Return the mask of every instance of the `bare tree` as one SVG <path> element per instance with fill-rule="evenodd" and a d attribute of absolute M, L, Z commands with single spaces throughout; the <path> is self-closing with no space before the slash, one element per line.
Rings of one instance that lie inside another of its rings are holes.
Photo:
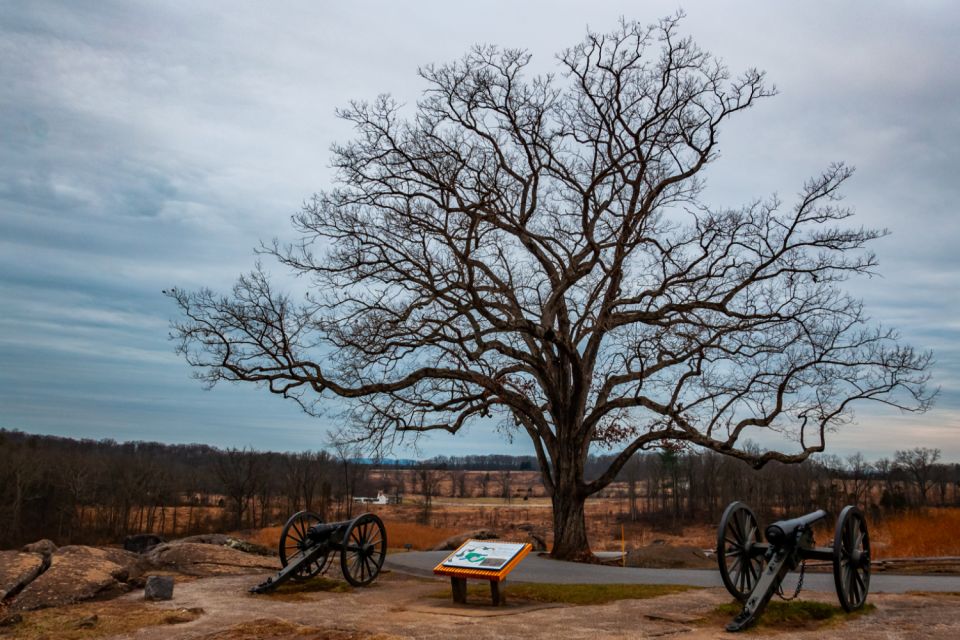
<path fill-rule="evenodd" d="M 891 459 L 884 457 L 873 463 L 873 467 L 883 484 L 880 503 L 884 507 L 891 507 L 896 505 L 898 493 L 896 483 L 897 468 L 895 464 Z"/>
<path fill-rule="evenodd" d="M 512 472 L 509 470 L 500 470 L 498 473 L 497 478 L 500 489 L 500 497 L 505 500 L 508 504 L 512 502 Z"/>
<path fill-rule="evenodd" d="M 627 497 L 629 505 L 629 518 L 631 522 L 637 522 L 639 515 L 639 511 L 637 503 L 637 484 L 640 478 L 640 461 L 637 456 L 633 456 L 623 467 L 626 476 L 627 486 Z"/>
<path fill-rule="evenodd" d="M 333 448 L 342 469 L 342 491 L 340 495 L 342 500 L 343 512 L 346 518 L 353 518 L 353 502 L 356 491 L 357 485 L 364 472 L 363 466 L 354 461 L 360 456 L 356 444 L 341 439 L 331 438 L 330 443 Z"/>
<path fill-rule="evenodd" d="M 423 498 L 422 506 L 422 510 L 419 517 L 420 522 L 429 525 L 432 508 L 432 501 L 434 496 L 438 495 L 438 492 L 441 476 L 440 472 L 425 465 L 422 465 L 416 469 L 414 477 L 419 481 L 421 493 Z"/>
<path fill-rule="evenodd" d="M 489 472 L 484 472 L 479 476 L 479 481 L 481 497 L 485 498 L 488 497 L 490 481 L 491 481 L 491 476 Z"/>
<path fill-rule="evenodd" d="M 353 104 L 339 113 L 358 131 L 355 140 L 332 149 L 340 187 L 316 195 L 293 220 L 303 239 L 289 246 L 270 244 L 263 250 L 316 285 L 302 303 L 276 290 L 260 268 L 238 280 L 231 296 L 171 289 L 183 317 L 172 330 L 181 352 L 209 385 L 222 380 L 255 382 L 294 400 L 315 415 L 332 395 L 352 399 L 350 437 L 383 450 L 405 435 L 441 429 L 453 433 L 492 414 L 531 438 L 553 509 L 554 557 L 573 558 L 589 555 L 583 502 L 608 485 L 636 451 L 668 442 L 685 441 L 763 466 L 768 461 L 798 462 L 824 449 L 826 431 L 849 421 L 856 400 L 877 400 L 908 410 L 925 410 L 932 396 L 924 388 L 930 356 L 899 345 L 894 331 L 868 325 L 859 302 L 842 291 L 842 280 L 873 271 L 877 261 L 864 246 L 885 233 L 846 225 L 853 212 L 837 203 L 839 190 L 853 171 L 837 163 L 804 184 L 793 207 L 773 197 L 733 210 L 713 210 L 701 201 L 702 171 L 717 155 L 718 133 L 727 119 L 775 92 L 758 69 L 733 77 L 722 63 L 679 34 L 677 15 L 649 26 L 627 21 L 607 35 L 593 33 L 557 57 L 563 74 L 528 77 L 528 52 L 477 46 L 460 61 L 419 70 L 428 87 L 410 119 L 390 96 Z M 749 451 L 738 444 L 754 430 L 773 430 L 800 444 L 789 451 Z M 587 481 L 583 465 L 595 445 L 618 451 L 605 471 Z"/>
<path fill-rule="evenodd" d="M 853 504 L 861 505 L 865 505 L 869 496 L 870 480 L 869 474 L 871 466 L 860 452 L 847 456 L 846 463 L 846 483 L 850 499 Z"/>
<path fill-rule="evenodd" d="M 234 526 L 238 529 L 243 528 L 243 519 L 257 491 L 257 481 L 260 471 L 260 462 L 256 453 L 252 450 L 241 450 L 233 448 L 225 450 L 217 459 L 215 470 L 217 476 L 222 484 L 224 493 L 230 502 L 231 508 L 235 516 Z"/>
<path fill-rule="evenodd" d="M 903 470 L 917 488 L 920 505 L 925 506 L 927 501 L 928 492 L 934 481 L 934 467 L 941 454 L 940 449 L 919 447 L 908 450 L 899 450 L 895 452 L 895 465 Z"/>

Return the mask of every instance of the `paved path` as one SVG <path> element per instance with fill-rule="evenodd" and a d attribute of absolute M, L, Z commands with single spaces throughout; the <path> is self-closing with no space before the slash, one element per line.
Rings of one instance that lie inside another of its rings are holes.
<path fill-rule="evenodd" d="M 679 584 L 708 587 L 721 587 L 722 583 L 718 572 L 713 570 L 625 568 L 558 561 L 532 554 L 519 564 L 509 577 L 510 582 L 529 582 L 585 584 Z M 874 573 L 871 577 L 870 592 L 902 593 L 910 591 L 948 592 L 960 592 L 960 576 L 910 575 L 899 575 Z M 386 562 L 387 566 L 398 571 L 420 575 L 432 575 L 432 568 L 450 553 L 442 551 L 402 552 L 388 555 Z M 804 580 L 804 588 L 816 591 L 835 591 L 832 573 L 808 573 Z M 785 590 L 792 591 L 796 583 L 797 573 L 792 573 L 785 580 Z"/>

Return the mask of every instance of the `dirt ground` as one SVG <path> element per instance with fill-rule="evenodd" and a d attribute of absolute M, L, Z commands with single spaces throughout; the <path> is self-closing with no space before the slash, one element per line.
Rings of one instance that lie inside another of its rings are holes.
<path fill-rule="evenodd" d="M 177 637 L 201 640 L 239 640 L 297 638 L 334 640 L 414 638 L 465 638 L 483 640 L 488 638 L 561 639 L 636 638 L 659 637 L 700 639 L 732 637 L 722 630 L 727 618 L 715 614 L 714 607 L 731 600 L 723 589 L 694 590 L 645 600 L 624 600 L 602 605 L 576 606 L 511 601 L 507 585 L 507 606 L 495 609 L 480 601 L 462 607 L 435 596 L 450 586 L 448 582 L 384 572 L 372 587 L 364 589 L 335 588 L 323 591 L 250 596 L 246 590 L 263 578 L 263 574 L 205 578 L 176 584 L 174 601 L 144 604 L 139 590 L 113 601 L 128 605 L 131 611 L 147 607 L 177 611 L 203 611 L 196 619 L 173 625 L 149 626 L 127 634 L 100 637 L 160 640 Z M 870 595 L 875 611 L 852 618 L 788 629 L 753 629 L 745 635 L 749 638 L 864 638 L 944 640 L 960 638 L 960 594 L 922 595 Z M 831 594 L 804 594 L 806 598 L 835 604 Z"/>

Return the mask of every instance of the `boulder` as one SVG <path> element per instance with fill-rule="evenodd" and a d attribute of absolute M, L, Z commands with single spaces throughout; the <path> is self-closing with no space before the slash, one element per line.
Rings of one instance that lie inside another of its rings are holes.
<path fill-rule="evenodd" d="M 146 555 L 147 562 L 159 569 L 173 571 L 195 576 L 232 575 L 260 572 L 264 570 L 278 570 L 278 563 L 275 559 L 251 554 L 224 546 L 187 542 L 164 543 L 155 547 Z"/>
<path fill-rule="evenodd" d="M 533 552 L 539 552 L 546 551 L 546 547 L 547 534 L 543 527 L 529 522 L 520 522 L 510 526 L 509 529 L 504 531 L 502 537 L 505 541 L 516 542 L 526 542 L 530 544 Z"/>
<path fill-rule="evenodd" d="M 274 556 L 278 555 L 276 552 L 262 545 L 234 538 L 229 538 L 225 546 L 247 553 L 265 556 Z"/>
<path fill-rule="evenodd" d="M 156 534 L 148 533 L 140 534 L 127 536 L 124 540 L 123 547 L 126 551 L 143 554 L 159 544 L 166 542 L 164 538 Z"/>
<path fill-rule="evenodd" d="M 36 553 L 11 551 L 0 551 L 0 602 L 12 598 L 22 591 L 27 585 L 44 572 L 50 563 L 49 556 Z"/>
<path fill-rule="evenodd" d="M 147 577 L 145 585 L 144 600 L 170 600 L 173 598 L 174 580 L 173 576 L 161 576 L 153 575 Z"/>
<path fill-rule="evenodd" d="M 230 537 L 224 534 L 214 533 L 209 534 L 202 534 L 190 536 L 171 541 L 172 544 L 185 543 L 209 544 L 223 546 L 227 544 L 230 539 Z"/>
<path fill-rule="evenodd" d="M 691 546 L 671 546 L 655 541 L 651 545 L 634 549 L 628 551 L 625 564 L 632 567 L 671 569 L 671 568 L 702 569 L 712 569 L 716 567 L 716 560 L 709 558 L 702 549 Z"/>
<path fill-rule="evenodd" d="M 222 534 L 200 534 L 179 539 L 172 541 L 171 544 L 191 543 L 206 544 L 229 547 L 243 552 L 267 556 L 275 556 L 278 554 L 273 550 L 258 544 L 235 538 Z"/>
<path fill-rule="evenodd" d="M 481 529 L 449 537 L 431 549 L 436 551 L 445 550 L 454 550 L 458 548 L 469 539 L 483 540 L 496 539 L 500 536 L 492 531 Z"/>
<path fill-rule="evenodd" d="M 547 550 L 546 540 L 543 532 L 529 531 L 527 533 L 528 538 L 527 542 L 531 543 L 532 551 L 535 552 L 543 552 Z"/>
<path fill-rule="evenodd" d="M 18 610 L 29 610 L 72 603 L 111 593 L 124 592 L 130 588 L 124 583 L 132 576 L 139 573 L 137 555 L 117 549 L 105 549 L 83 546 L 66 546 L 58 549 L 51 555 L 49 568 L 27 585 L 12 603 L 12 608 Z"/>
<path fill-rule="evenodd" d="M 28 544 L 22 547 L 21 551 L 31 553 L 38 553 L 42 555 L 50 555 L 58 549 L 57 545 L 48 539 L 41 539 L 41 540 Z"/>

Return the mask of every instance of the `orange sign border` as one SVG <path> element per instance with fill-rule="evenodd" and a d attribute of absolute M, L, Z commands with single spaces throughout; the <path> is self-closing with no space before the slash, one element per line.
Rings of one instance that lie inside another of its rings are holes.
<path fill-rule="evenodd" d="M 502 568 L 498 570 L 490 570 L 452 567 L 446 567 L 442 565 L 465 545 L 472 542 L 490 542 L 482 540 L 468 539 L 459 547 L 449 554 L 433 569 L 433 574 L 461 578 L 483 579 L 502 583 L 518 563 L 526 557 L 532 549 L 532 545 L 525 542 L 523 548 Z M 509 541 L 496 540 L 496 542 L 519 544 Z"/>

